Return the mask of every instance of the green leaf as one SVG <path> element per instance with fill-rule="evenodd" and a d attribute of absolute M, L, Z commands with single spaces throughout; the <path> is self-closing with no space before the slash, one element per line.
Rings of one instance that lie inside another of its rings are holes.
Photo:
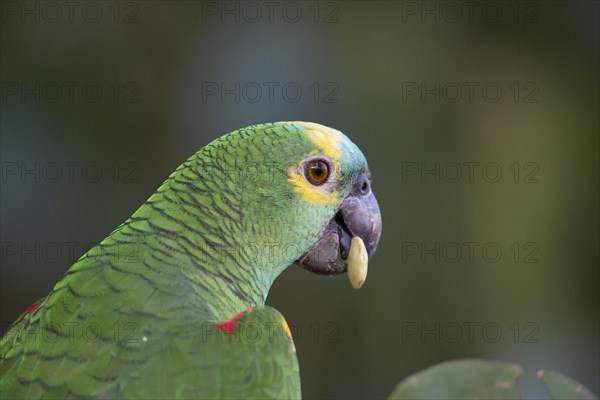
<path fill-rule="evenodd" d="M 398 400 L 409 399 L 414 400 L 425 399 L 429 400 L 438 399 L 521 399 L 518 382 L 522 370 L 518 365 L 500 362 L 469 359 L 445 362 L 426 369 L 401 381 L 389 397 L 390 400 Z"/>
<path fill-rule="evenodd" d="M 557 400 L 592 400 L 597 398 L 592 392 L 581 384 L 559 373 L 551 371 L 540 370 L 537 374 L 537 377 L 543 382 L 551 396 L 552 399 Z"/>

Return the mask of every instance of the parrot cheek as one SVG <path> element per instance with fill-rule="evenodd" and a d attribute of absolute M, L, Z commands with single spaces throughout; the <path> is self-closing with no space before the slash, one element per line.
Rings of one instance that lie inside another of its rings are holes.
<path fill-rule="evenodd" d="M 341 257 L 339 228 L 334 217 L 327 225 L 323 234 L 314 247 L 298 260 L 298 264 L 302 267 L 312 272 L 320 274 L 333 275 L 345 272 L 347 268 L 345 260 Z"/>
<path fill-rule="evenodd" d="M 348 259 L 351 249 L 352 238 L 358 237 L 362 239 L 369 260 L 371 259 L 378 245 L 382 229 L 381 213 L 376 199 L 371 190 L 370 182 L 366 175 L 363 171 L 358 177 L 349 195 L 345 198 L 337 212 L 324 229 L 324 233 L 315 245 L 303 256 L 296 262 L 302 267 L 312 272 L 327 275 L 335 275 L 348 271 Z"/>

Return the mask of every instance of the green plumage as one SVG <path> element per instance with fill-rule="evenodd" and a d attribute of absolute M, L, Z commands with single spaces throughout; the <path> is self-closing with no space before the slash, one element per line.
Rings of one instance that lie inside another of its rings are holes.
<path fill-rule="evenodd" d="M 212 142 L 183 163 L 132 216 L 72 266 L 38 309 L 21 317 L 4 336 L 0 345 L 0 393 L 2 398 L 212 398 L 218 397 L 300 398 L 298 366 L 293 346 L 283 331 L 283 318 L 276 310 L 264 306 L 264 301 L 275 278 L 313 246 L 349 191 L 359 170 L 366 168 L 366 162 L 358 149 L 342 134 L 341 155 L 335 160 L 339 175 L 331 201 L 324 203 L 307 201 L 290 179 L 289 170 L 312 153 L 326 151 L 306 133 L 317 125 L 296 122 L 258 125 L 235 131 Z M 255 307 L 241 318 L 234 334 L 215 329 L 215 323 L 226 320 L 249 307 Z M 258 335 L 248 330 L 256 325 L 262 328 Z"/>
<path fill-rule="evenodd" d="M 28 318 L 26 325 L 12 329 L 5 338 L 6 345 L 11 344 L 12 348 L 5 352 L 3 341 L 2 382 L 2 398 L 122 398 L 157 399 L 180 398 L 300 398 L 300 387 L 297 358 L 291 343 L 281 324 L 281 315 L 271 307 L 261 306 L 241 318 L 234 334 L 223 332 L 201 317 L 188 318 L 183 325 L 162 328 L 162 321 L 154 321 L 152 327 L 146 324 L 143 333 L 139 330 L 140 323 L 130 321 L 108 327 L 101 323 L 97 325 L 84 322 L 78 326 L 96 327 L 83 330 L 76 327 L 71 334 L 61 335 L 52 330 L 44 330 L 39 317 Z M 102 326 L 106 332 L 97 336 Z"/>

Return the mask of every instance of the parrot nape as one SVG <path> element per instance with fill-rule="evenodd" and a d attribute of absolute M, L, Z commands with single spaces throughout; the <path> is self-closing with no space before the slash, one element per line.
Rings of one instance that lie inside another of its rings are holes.
<path fill-rule="evenodd" d="M 358 289 L 366 279 L 367 265 L 378 244 L 381 232 L 381 213 L 371 189 L 371 177 L 364 155 L 344 134 L 334 129 L 308 122 L 280 122 L 248 126 L 214 140 L 185 161 L 130 218 L 75 262 L 47 296 L 24 311 L 0 342 L 0 398 L 137 398 L 141 399 L 192 398 L 300 398 L 300 380 L 296 353 L 286 321 L 280 313 L 264 303 L 275 277 L 295 263 L 315 273 L 330 275 L 347 272 L 353 286 Z"/>

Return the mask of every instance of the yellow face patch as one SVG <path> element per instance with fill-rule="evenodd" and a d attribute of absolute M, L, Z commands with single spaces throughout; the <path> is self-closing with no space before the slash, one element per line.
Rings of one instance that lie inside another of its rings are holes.
<path fill-rule="evenodd" d="M 318 187 L 314 186 L 307 181 L 302 173 L 304 166 L 304 162 L 302 162 L 297 166 L 291 167 L 288 171 L 288 181 L 294 185 L 296 192 L 300 193 L 305 201 L 322 205 L 333 204 L 337 199 L 337 192 L 328 193 L 323 187 Z M 335 179 L 333 177 L 329 179 Z"/>
<path fill-rule="evenodd" d="M 327 156 L 331 161 L 334 170 L 329 180 L 336 181 L 338 167 L 336 160 L 342 155 L 342 147 L 346 140 L 340 132 L 334 129 L 314 123 L 304 122 L 299 123 L 304 129 L 305 134 L 314 145 L 315 149 L 308 153 L 310 156 L 321 155 Z M 313 203 L 326 205 L 335 203 L 337 196 L 336 192 L 329 193 L 325 186 L 317 187 L 309 183 L 303 175 L 304 165 L 304 161 L 288 170 L 288 181 L 294 185 L 297 192 L 301 194 L 304 200 Z M 351 147 L 349 151 L 354 151 Z"/>
<path fill-rule="evenodd" d="M 308 128 L 305 132 L 306 134 L 316 147 L 331 159 L 338 159 L 342 153 L 342 145 L 345 141 L 344 137 L 337 130 L 314 123 L 303 123 L 302 125 Z"/>

